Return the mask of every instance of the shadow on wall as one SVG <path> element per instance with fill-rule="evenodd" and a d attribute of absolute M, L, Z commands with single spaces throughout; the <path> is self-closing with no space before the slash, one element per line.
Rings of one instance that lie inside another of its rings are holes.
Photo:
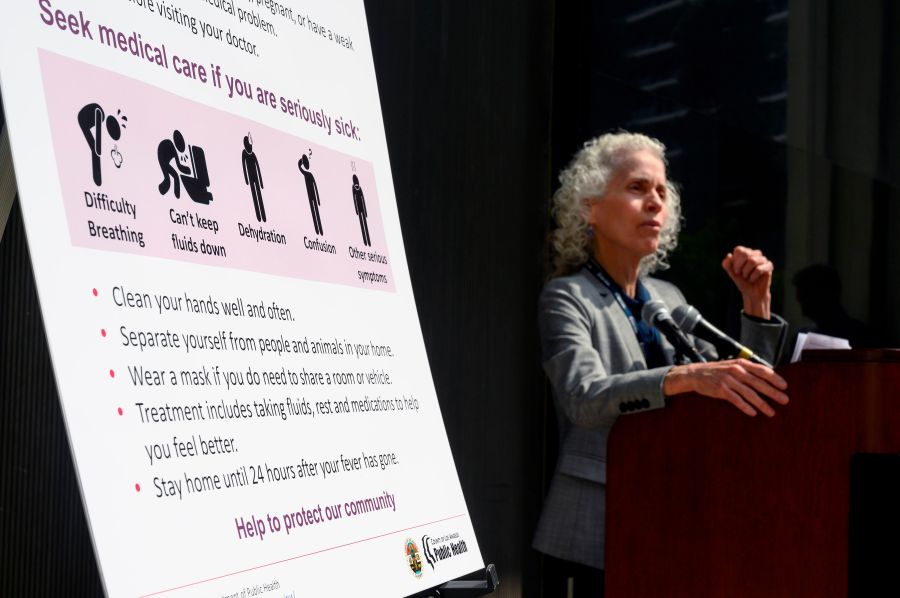
<path fill-rule="evenodd" d="M 812 332 L 847 339 L 853 348 L 872 348 L 882 346 L 883 342 L 870 326 L 850 316 L 841 302 L 842 284 L 837 270 L 829 265 L 817 264 L 803 268 L 794 275 L 792 282 L 804 317 L 810 320 L 812 324 L 799 327 L 798 332 Z"/>

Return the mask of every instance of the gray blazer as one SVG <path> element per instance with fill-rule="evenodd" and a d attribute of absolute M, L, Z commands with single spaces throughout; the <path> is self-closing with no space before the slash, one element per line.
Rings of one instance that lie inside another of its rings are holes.
<path fill-rule="evenodd" d="M 560 449 L 556 468 L 532 545 L 548 555 L 602 569 L 604 561 L 605 497 L 607 441 L 611 428 L 619 415 L 664 407 L 663 380 L 671 365 L 649 369 L 629 320 L 610 291 L 586 270 L 582 269 L 574 275 L 553 279 L 545 285 L 538 303 L 543 366 L 552 386 L 560 432 Z M 741 342 L 765 358 L 773 362 L 785 340 L 786 323 L 775 315 L 771 323 L 762 323 L 743 316 Z M 658 279 L 642 278 L 652 298 L 663 301 L 670 311 L 686 301 L 676 286 Z M 691 339 L 699 351 L 708 357 L 715 358 L 715 348 L 699 339 Z M 675 349 L 663 338 L 663 348 L 668 364 L 673 362 Z"/>

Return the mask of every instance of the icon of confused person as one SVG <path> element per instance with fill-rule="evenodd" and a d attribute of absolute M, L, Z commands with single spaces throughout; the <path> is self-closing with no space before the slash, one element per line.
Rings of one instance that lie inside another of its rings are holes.
<path fill-rule="evenodd" d="M 364 245 L 371 246 L 371 240 L 369 235 L 369 231 L 367 223 L 367 211 L 363 192 L 356 174 L 352 175 L 352 193 L 355 210 L 358 216 Z"/>
<path fill-rule="evenodd" d="M 243 139 L 242 164 L 245 184 L 250 186 L 253 203 L 256 213 L 256 217 L 259 222 L 266 222 L 266 217 L 261 190 L 264 186 L 258 160 L 256 155 L 253 151 L 252 139 L 249 133 Z"/>
<path fill-rule="evenodd" d="M 309 157 L 304 153 L 298 163 L 298 167 L 305 180 L 312 218 L 316 234 L 321 236 L 323 232 L 319 209 L 321 202 L 315 178 L 309 170 Z"/>
<path fill-rule="evenodd" d="M 179 130 L 175 130 L 171 139 L 165 139 L 159 143 L 157 153 L 159 165 L 164 178 L 158 186 L 161 195 L 165 195 L 174 184 L 174 196 L 179 199 L 182 183 L 190 198 L 197 203 L 208 204 L 214 199 L 209 191 L 210 181 L 204 151 L 200 146 L 186 144 L 184 137 Z M 175 167 L 171 164 L 174 159 Z"/>
<path fill-rule="evenodd" d="M 102 182 L 102 164 L 101 166 L 103 132 L 105 128 L 110 138 L 116 141 L 120 139 L 122 131 L 126 127 L 127 117 L 121 114 L 119 109 L 116 116 L 106 114 L 102 107 L 96 103 L 90 103 L 80 109 L 77 116 L 79 126 L 91 151 L 92 169 L 92 178 L 97 186 L 101 186 Z M 123 157 L 115 145 L 110 152 L 110 157 L 117 168 L 121 166 Z"/>

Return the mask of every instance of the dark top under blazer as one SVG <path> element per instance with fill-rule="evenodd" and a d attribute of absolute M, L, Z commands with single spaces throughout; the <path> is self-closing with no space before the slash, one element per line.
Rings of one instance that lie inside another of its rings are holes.
<path fill-rule="evenodd" d="M 630 322 L 610 291 L 586 270 L 582 270 L 572 275 L 553 279 L 544 286 L 539 303 L 539 319 L 543 366 L 552 386 L 560 432 L 559 456 L 549 492 L 544 505 L 533 544 L 535 548 L 549 555 L 603 569 L 604 560 L 605 498 L 607 440 L 613 424 L 619 416 L 664 407 L 663 380 L 672 365 L 649 369 Z M 786 323 L 774 314 L 770 323 L 742 316 L 741 342 L 762 357 L 774 363 L 786 333 Z M 645 276 L 642 280 L 653 299 L 662 300 L 670 311 L 686 301 L 677 286 Z M 711 344 L 692 338 L 699 351 L 707 357 L 715 358 L 715 351 Z M 674 348 L 663 338 L 663 349 L 668 365 L 673 362 Z"/>

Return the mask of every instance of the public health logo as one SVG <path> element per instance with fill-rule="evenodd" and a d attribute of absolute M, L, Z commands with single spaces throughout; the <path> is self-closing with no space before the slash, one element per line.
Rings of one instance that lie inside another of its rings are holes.
<path fill-rule="evenodd" d="M 466 543 L 457 531 L 437 537 L 433 537 L 429 535 L 423 535 L 421 541 L 423 546 L 425 558 L 428 563 L 434 570 L 438 562 L 469 552 Z"/>
<path fill-rule="evenodd" d="M 419 549 L 414 540 L 410 538 L 407 538 L 406 543 L 406 553 L 408 565 L 417 578 L 422 576 L 423 570 L 422 565 L 422 561 Z"/>

